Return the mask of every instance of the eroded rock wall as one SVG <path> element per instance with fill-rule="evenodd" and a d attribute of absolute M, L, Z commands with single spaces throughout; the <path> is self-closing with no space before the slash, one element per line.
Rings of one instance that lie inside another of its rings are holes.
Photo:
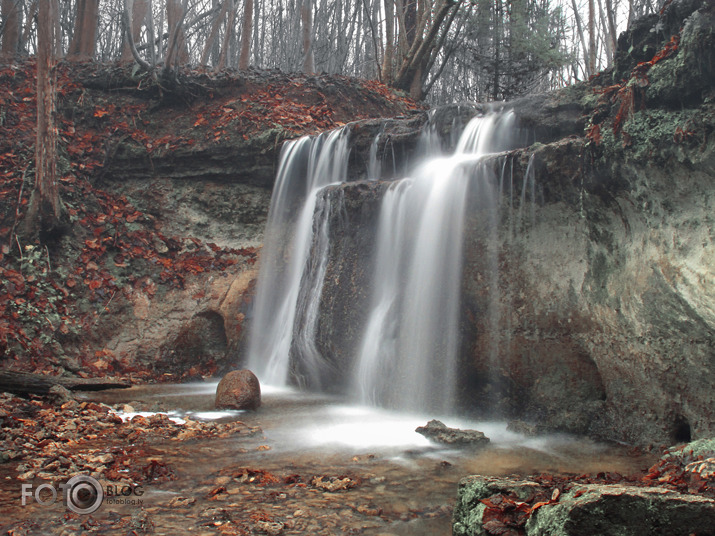
<path fill-rule="evenodd" d="M 620 40 L 653 52 L 647 59 L 620 54 L 616 72 L 602 74 L 595 82 L 513 105 L 523 125 L 530 127 L 537 144 L 493 158 L 493 187 L 502 193 L 496 204 L 485 204 L 478 188 L 471 189 L 465 237 L 465 261 L 462 285 L 460 404 L 463 410 L 489 415 L 498 414 L 537 422 L 546 428 L 642 444 L 671 443 L 715 434 L 715 228 L 715 96 L 713 92 L 714 2 L 677 1 L 650 22 L 655 32 L 636 26 L 642 37 L 625 36 Z M 343 223 L 332 227 L 334 245 L 322 298 L 318 345 L 333 361 L 333 378 L 350 369 L 350 355 L 360 339 L 353 326 L 362 324 L 367 304 L 362 285 L 371 268 L 370 251 L 382 189 L 354 182 L 343 186 L 340 211 Z M 676 41 L 679 45 L 658 61 L 651 60 L 661 49 Z M 449 136 L 449 121 L 443 121 L 442 132 Z M 359 201 L 343 202 L 359 193 Z"/>

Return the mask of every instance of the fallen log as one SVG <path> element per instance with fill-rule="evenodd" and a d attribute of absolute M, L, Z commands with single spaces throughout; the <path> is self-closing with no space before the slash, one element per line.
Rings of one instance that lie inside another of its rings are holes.
<path fill-rule="evenodd" d="M 97 378 L 78 378 L 54 376 L 39 374 L 10 371 L 0 371 L 0 392 L 8 392 L 21 395 L 32 394 L 47 394 L 53 386 L 58 385 L 70 390 L 94 391 L 118 388 L 127 388 L 131 386 L 130 382 L 122 380 Z"/>

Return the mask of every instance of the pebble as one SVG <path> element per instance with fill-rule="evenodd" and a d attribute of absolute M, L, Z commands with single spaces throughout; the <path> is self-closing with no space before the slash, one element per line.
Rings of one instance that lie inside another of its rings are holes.
<path fill-rule="evenodd" d="M 271 536 L 278 536 L 283 533 L 284 527 L 285 527 L 283 523 L 275 522 L 256 521 L 254 526 L 260 531 Z"/>

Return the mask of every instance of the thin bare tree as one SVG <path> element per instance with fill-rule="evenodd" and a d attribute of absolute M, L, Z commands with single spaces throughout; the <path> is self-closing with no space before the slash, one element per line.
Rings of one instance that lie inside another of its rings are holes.
<path fill-rule="evenodd" d="M 596 63 L 597 55 L 596 46 L 595 1 L 593 0 L 588 0 L 588 35 L 589 39 L 588 56 L 587 62 L 589 75 L 593 75 L 596 71 Z"/>
<path fill-rule="evenodd" d="M 125 0 L 125 8 L 128 12 L 131 23 L 131 37 L 134 44 L 139 40 L 141 33 L 141 29 L 145 22 L 149 11 L 150 4 L 148 0 Z M 135 58 L 129 42 L 128 36 L 125 35 L 124 44 L 120 61 L 127 62 Z"/>
<path fill-rule="evenodd" d="M 1 8 L 2 14 L 2 47 L 0 53 L 0 57 L 4 60 L 8 60 L 12 59 L 20 52 L 22 0 L 2 0 Z"/>
<path fill-rule="evenodd" d="M 313 17 L 312 0 L 303 0 L 301 10 L 302 34 L 303 56 L 303 70 L 305 73 L 312 74 L 315 72 L 315 62 L 313 46 L 314 42 L 313 37 Z"/>
<path fill-rule="evenodd" d="M 41 241 L 51 240 L 61 234 L 64 228 L 64 213 L 59 191 L 57 176 L 57 130 L 55 122 L 56 96 L 55 51 L 57 39 L 55 34 L 57 17 L 56 4 L 53 0 L 39 0 L 37 30 L 37 125 L 35 155 L 35 184 L 21 229 L 23 235 L 30 240 L 38 236 Z"/>
<path fill-rule="evenodd" d="M 249 68 L 252 37 L 253 23 L 253 0 L 245 0 L 244 11 L 244 15 L 242 23 L 241 40 L 240 54 L 238 66 L 239 69 L 245 69 Z"/>

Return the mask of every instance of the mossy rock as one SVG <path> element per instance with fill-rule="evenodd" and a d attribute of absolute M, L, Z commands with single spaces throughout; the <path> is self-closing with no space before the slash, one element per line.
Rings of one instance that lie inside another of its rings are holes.
<path fill-rule="evenodd" d="M 715 501 L 703 497 L 683 494 L 661 488 L 649 488 L 614 485 L 576 485 L 556 503 L 543 506 L 534 512 L 526 523 L 526 536 L 626 536 L 667 535 L 671 536 L 712 535 L 715 524 Z"/>
<path fill-rule="evenodd" d="M 715 83 L 715 14 L 712 8 L 697 11 L 685 20 L 677 54 L 666 61 L 659 62 L 650 69 L 648 76 L 650 83 L 646 93 L 648 106 L 668 104 L 678 106 L 702 101 L 704 91 L 710 91 Z"/>
<path fill-rule="evenodd" d="M 482 525 L 482 519 L 486 506 L 481 501 L 499 494 L 514 494 L 521 500 L 527 500 L 533 497 L 542 487 L 538 484 L 531 481 L 505 477 L 490 477 L 476 475 L 463 478 L 459 483 L 457 502 L 453 514 L 453 536 L 488 536 Z"/>

